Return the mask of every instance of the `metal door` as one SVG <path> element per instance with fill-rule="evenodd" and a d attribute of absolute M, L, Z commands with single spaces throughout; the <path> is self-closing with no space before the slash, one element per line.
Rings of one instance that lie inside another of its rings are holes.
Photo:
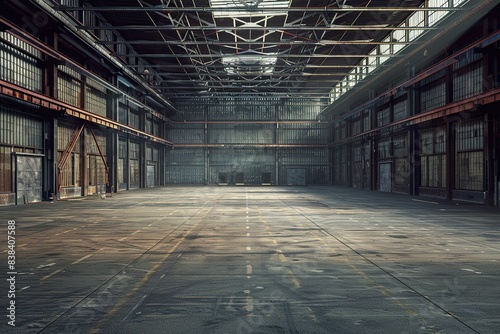
<path fill-rule="evenodd" d="M 16 198 L 16 204 L 24 204 L 38 202 L 42 200 L 43 185 L 42 158 L 44 156 L 38 155 L 32 155 L 26 154 L 26 155 L 18 153 L 14 155 L 15 171 L 15 188 L 17 197 Z"/>
<path fill-rule="evenodd" d="M 392 176 L 391 178 L 392 164 L 390 163 L 380 163 L 379 166 L 379 173 L 380 191 L 385 192 L 392 192 Z"/>
<path fill-rule="evenodd" d="M 147 174 L 146 183 L 146 187 L 154 187 L 155 183 L 155 165 L 147 165 L 147 171 L 146 169 Z"/>

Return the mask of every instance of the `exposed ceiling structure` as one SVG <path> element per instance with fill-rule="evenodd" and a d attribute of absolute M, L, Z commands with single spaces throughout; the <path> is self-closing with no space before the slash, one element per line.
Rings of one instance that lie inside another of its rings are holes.
<path fill-rule="evenodd" d="M 429 26 L 413 27 L 404 20 L 417 11 L 449 12 L 460 9 L 450 7 L 426 8 L 424 0 L 194 0 L 88 0 L 83 7 L 70 6 L 71 1 L 65 1 L 69 5 L 53 7 L 58 11 L 81 19 L 73 21 L 76 28 L 95 36 L 99 43 L 107 47 L 113 57 L 121 59 L 125 66 L 136 71 L 146 79 L 153 88 L 169 99 L 209 96 L 250 95 L 302 96 L 328 98 L 331 89 L 376 48 L 385 48 L 385 54 L 372 53 L 373 57 L 393 57 L 393 51 L 415 42 L 405 38 L 399 40 L 387 37 L 396 30 L 405 35 L 417 28 L 421 31 L 437 29 Z"/>

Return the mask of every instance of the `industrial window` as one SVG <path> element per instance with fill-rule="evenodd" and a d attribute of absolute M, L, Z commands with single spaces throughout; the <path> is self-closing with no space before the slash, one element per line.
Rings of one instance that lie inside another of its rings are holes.
<path fill-rule="evenodd" d="M 119 140 L 118 155 L 119 158 L 122 159 L 126 159 L 128 155 L 127 152 L 127 144 L 126 140 Z"/>
<path fill-rule="evenodd" d="M 81 107 L 81 75 L 75 71 L 65 66 L 58 66 L 58 78 L 57 82 L 58 86 L 58 99 L 61 101 L 76 107 Z"/>
<path fill-rule="evenodd" d="M 455 177 L 456 181 L 455 183 L 456 189 L 463 190 L 478 190 L 480 191 L 484 189 L 484 171 L 483 132 L 483 122 L 479 120 L 460 123 L 455 125 L 455 129 L 456 163 L 455 167 L 456 173 Z"/>
<path fill-rule="evenodd" d="M 152 134 L 152 122 L 151 118 L 147 117 L 145 123 L 145 132 L 151 134 Z"/>
<path fill-rule="evenodd" d="M 483 67 L 481 61 L 478 61 L 471 64 L 464 66 L 458 70 L 453 73 L 453 100 L 458 101 L 477 95 L 483 92 Z"/>
<path fill-rule="evenodd" d="M 425 17 L 426 15 L 424 11 L 417 11 L 413 14 L 412 14 L 408 20 L 408 25 L 411 27 L 424 27 L 425 25 Z M 409 31 L 409 40 L 412 41 L 419 37 L 424 31 L 424 30 L 417 29 L 413 29 Z"/>
<path fill-rule="evenodd" d="M 119 103 L 118 112 L 118 122 L 122 123 L 123 124 L 128 124 L 128 108 L 125 104 Z"/>
<path fill-rule="evenodd" d="M 351 171 L 352 177 L 352 183 L 354 188 L 360 188 L 362 187 L 363 177 L 363 150 L 361 146 L 355 146 L 357 147 L 353 147 L 352 151 L 353 159 Z"/>
<path fill-rule="evenodd" d="M 394 116 L 394 121 L 398 121 L 404 119 L 408 117 L 408 114 L 406 106 L 406 99 L 405 101 L 399 102 L 394 104 L 393 108 Z"/>
<path fill-rule="evenodd" d="M 483 150 L 483 137 L 484 131 L 483 122 L 479 120 L 475 121 L 467 122 L 460 123 L 455 125 L 456 137 L 456 141 L 457 151 Z"/>
<path fill-rule="evenodd" d="M 408 145 L 407 136 L 404 134 L 396 136 L 393 139 L 393 144 L 394 156 L 397 157 L 407 157 L 408 155 Z"/>
<path fill-rule="evenodd" d="M 409 172 L 410 170 L 408 160 L 408 143 L 406 134 L 398 135 L 393 137 L 393 148 L 395 160 L 394 161 L 394 165 L 395 179 L 394 177 L 395 184 L 402 185 L 407 185 L 409 182 Z"/>
<path fill-rule="evenodd" d="M 137 143 L 131 142 L 129 145 L 129 149 L 130 159 L 139 160 L 140 156 L 140 145 Z"/>
<path fill-rule="evenodd" d="M 4 80 L 36 92 L 41 92 L 42 88 L 42 70 L 39 65 L 39 60 L 41 56 L 40 52 L 26 43 L 9 34 L 6 32 L 0 32 L 0 78 Z"/>
<path fill-rule="evenodd" d="M 107 112 L 107 103 L 108 95 L 106 94 L 106 90 L 104 86 L 98 83 L 94 80 L 90 78 L 87 78 L 85 90 L 85 109 L 89 111 L 102 116 L 106 116 Z"/>
<path fill-rule="evenodd" d="M 446 169 L 446 154 L 438 154 L 436 155 L 429 155 L 421 157 L 421 186 L 426 187 L 432 187 L 445 188 L 447 180 Z"/>
<path fill-rule="evenodd" d="M 409 184 L 410 172 L 410 167 L 407 158 L 396 158 L 394 161 L 394 183 L 398 185 L 407 185 Z"/>
<path fill-rule="evenodd" d="M 126 184 L 128 179 L 127 158 L 128 154 L 127 149 L 127 141 L 125 140 L 120 139 L 119 141 L 118 148 L 118 156 L 117 177 L 117 181 L 119 189 L 126 189 Z"/>
<path fill-rule="evenodd" d="M 77 143 L 74 147 L 69 158 L 63 168 L 61 172 L 61 186 L 65 187 L 70 186 L 80 186 L 80 145 Z M 60 161 L 73 133 L 74 128 L 69 125 L 66 125 L 61 123 L 58 127 L 58 142 L 57 146 L 58 150 L 58 161 Z"/>
<path fill-rule="evenodd" d="M 416 27 L 416 29 L 407 30 L 395 29 L 392 33 L 392 41 L 403 42 L 412 42 L 420 37 L 426 31 L 418 28 L 423 28 L 427 26 L 435 26 L 452 12 L 445 10 L 438 11 L 416 11 L 408 17 L 408 19 L 397 27 Z M 379 48 L 375 48 L 369 53 L 367 57 L 361 60 L 357 65 L 365 66 L 366 73 L 371 73 L 380 65 L 389 59 L 393 55 L 398 53 L 407 46 L 403 44 L 394 44 L 392 47 L 392 52 L 387 52 L 387 48 L 383 45 L 378 58 L 377 53 Z M 330 103 L 332 103 L 351 88 L 347 84 L 347 77 L 344 77 L 330 92 Z M 459 7 L 469 0 L 428 0 L 427 7 Z"/>
<path fill-rule="evenodd" d="M 351 135 L 356 135 L 360 133 L 361 133 L 361 119 L 355 119 L 357 120 L 353 120 L 351 124 Z"/>
<path fill-rule="evenodd" d="M 106 183 L 105 172 L 105 166 L 101 156 L 98 149 L 100 149 L 104 156 L 104 159 L 106 159 L 105 152 L 106 154 L 106 135 L 95 131 L 95 140 L 89 130 L 86 130 L 86 146 L 88 157 L 88 177 L 89 185 L 103 185 Z"/>
<path fill-rule="evenodd" d="M 334 152 L 334 175 L 335 183 L 338 184 L 345 184 L 346 180 L 347 157 L 347 150 L 345 146 L 341 146 L 343 147 L 337 147 L 337 148 Z"/>
<path fill-rule="evenodd" d="M 131 111 L 129 113 L 129 124 L 132 128 L 139 129 L 140 129 L 140 115 Z"/>
<path fill-rule="evenodd" d="M 98 149 L 100 149 L 104 156 L 104 159 L 106 159 L 106 135 L 95 130 L 95 140 L 88 128 L 85 135 L 87 155 L 88 161 L 87 160 L 88 176 L 88 185 L 103 185 L 106 183 L 105 172 L 105 166 L 101 156 Z"/>
<path fill-rule="evenodd" d="M 388 107 L 384 109 L 379 111 L 377 114 L 377 126 L 379 127 L 390 123 L 391 121 L 391 119 L 390 108 Z"/>
<path fill-rule="evenodd" d="M 437 108 L 446 105 L 446 85 L 445 78 L 441 78 L 422 87 L 421 88 L 420 102 L 421 104 L 421 112 L 423 112 Z"/>
<path fill-rule="evenodd" d="M 160 135 L 160 124 L 157 122 L 153 122 L 152 127 L 152 134 L 155 136 L 159 137 Z"/>
<path fill-rule="evenodd" d="M 378 143 L 378 159 L 380 160 L 389 158 L 392 156 L 391 147 L 391 142 L 389 138 L 385 138 L 387 139 L 381 139 Z"/>
<path fill-rule="evenodd" d="M 456 189 L 461 190 L 475 190 L 479 191 L 483 190 L 483 175 L 484 155 L 483 151 L 479 151 L 475 152 L 467 152 L 457 153 L 456 162 Z"/>
<path fill-rule="evenodd" d="M 24 113 L 19 113 L 22 111 L 33 110 L 32 106 L 22 105 L 15 107 L 3 103 L 0 99 L 0 143 L 4 144 L 41 149 L 43 146 L 43 125 L 41 119 L 32 116 Z"/>
<path fill-rule="evenodd" d="M 140 144 L 138 143 L 130 142 L 129 149 L 130 147 L 129 153 L 130 151 L 130 161 L 129 159 L 130 167 L 130 188 L 139 188 L 140 186 L 140 160 L 139 162 L 140 154 Z"/>
<path fill-rule="evenodd" d="M 104 155 L 106 152 L 106 136 L 96 131 L 94 132 L 96 136 L 96 138 L 93 137 L 89 130 L 88 129 L 85 137 L 86 139 L 86 145 L 87 153 L 90 154 L 94 154 L 98 155 L 99 154 L 99 150 L 97 145 L 98 144 L 101 151 Z M 96 142 L 97 139 L 97 143 Z"/>
<path fill-rule="evenodd" d="M 405 30 L 400 29 L 398 30 L 394 30 L 392 33 L 392 37 L 393 41 L 401 43 L 406 42 L 407 42 L 407 34 Z M 395 54 L 400 51 L 405 47 L 405 45 L 399 44 L 394 44 L 393 47 L 393 53 Z M 400 27 L 403 27 L 407 24 L 403 23 Z"/>
<path fill-rule="evenodd" d="M 368 111 L 363 117 L 363 131 L 367 131 L 371 129 L 370 121 L 370 117 Z"/>
<path fill-rule="evenodd" d="M 428 13 L 428 18 L 429 26 L 433 26 L 437 23 L 449 13 L 449 11 L 432 11 Z M 434 8 L 441 7 L 448 7 L 451 0 L 429 0 L 428 5 L 428 7 Z"/>
<path fill-rule="evenodd" d="M 438 153 L 446 153 L 446 131 L 444 127 L 433 129 L 420 132 L 421 151 L 423 155 Z"/>
<path fill-rule="evenodd" d="M 446 186 L 447 179 L 446 168 L 446 131 L 444 127 L 436 128 L 420 132 L 421 154 L 421 186 L 426 187 L 439 187 L 441 188 Z"/>

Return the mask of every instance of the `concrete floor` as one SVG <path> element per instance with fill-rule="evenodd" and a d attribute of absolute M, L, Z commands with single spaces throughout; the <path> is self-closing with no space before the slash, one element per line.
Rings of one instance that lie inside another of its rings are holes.
<path fill-rule="evenodd" d="M 407 196 L 332 187 L 164 187 L 122 193 L 106 199 L 91 198 L 0 208 L 4 228 L 0 238 L 4 254 L 0 267 L 2 277 L 7 276 L 7 220 L 16 220 L 16 327 L 8 327 L 7 294 L 9 287 L 5 278 L 1 280 L 2 333 L 171 333 L 175 334 L 318 333 L 500 333 L 500 211 L 496 208 L 450 203 L 424 202 Z"/>

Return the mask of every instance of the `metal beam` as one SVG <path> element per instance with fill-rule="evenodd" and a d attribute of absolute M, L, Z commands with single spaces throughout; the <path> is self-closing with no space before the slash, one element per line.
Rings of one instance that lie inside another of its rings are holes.
<path fill-rule="evenodd" d="M 274 26 L 270 27 L 260 26 L 193 26 L 167 25 L 160 25 L 156 26 L 146 25 L 97 26 L 76 25 L 75 27 L 80 30 L 155 30 L 153 31 L 162 30 L 173 31 L 177 30 L 184 31 L 253 31 L 284 31 L 288 30 L 299 31 L 369 31 L 391 31 L 402 30 L 406 31 L 415 30 L 439 30 L 435 27 L 420 27 L 416 26 L 408 27 L 407 26 L 403 27 L 399 26 L 395 27 L 386 25 L 382 26 L 378 25 L 341 25 L 319 26 L 293 25 Z"/>
<path fill-rule="evenodd" d="M 329 13 L 348 12 L 346 13 L 359 12 L 405 12 L 426 11 L 430 12 L 453 11 L 463 11 L 467 8 L 447 7 L 355 7 L 347 6 L 342 8 L 336 7 L 280 7 L 260 8 L 236 7 L 172 7 L 161 5 L 146 7 L 120 6 L 98 6 L 86 7 L 64 6 L 54 6 L 53 9 L 60 11 L 79 11 L 118 12 L 122 11 L 155 12 L 182 13 L 201 13 L 224 12 L 232 12 L 236 13 L 247 12 L 253 14 L 260 14 L 269 16 L 276 12 L 281 13 L 286 12 Z"/>
<path fill-rule="evenodd" d="M 279 59 L 286 58 L 341 58 L 363 58 L 368 56 L 365 54 L 297 54 L 293 54 L 289 53 L 283 54 L 278 53 L 276 54 L 248 54 L 250 53 L 240 55 L 236 54 L 171 54 L 151 53 L 146 54 L 139 54 L 133 55 L 137 57 L 154 58 L 215 58 L 229 56 L 233 57 L 235 56 L 240 57 L 243 59 L 247 56 L 254 58 L 254 57 L 265 58 L 274 58 L 278 57 Z M 399 55 L 393 54 L 389 54 L 385 55 L 368 55 L 371 57 L 400 57 Z M 122 54 L 110 53 L 114 56 L 119 57 L 127 57 L 131 55 L 126 54 Z"/>
<path fill-rule="evenodd" d="M 259 85 L 257 84 L 284 83 L 282 79 L 276 78 L 254 79 L 234 79 L 226 78 L 228 79 L 217 78 L 217 82 L 212 87 L 218 87 L 217 84 L 236 83 L 252 84 Z M 189 83 L 196 84 L 200 83 L 209 85 L 206 80 L 198 79 L 164 79 L 153 81 L 156 83 Z M 286 82 L 293 83 L 305 83 L 309 82 L 308 77 L 306 76 L 300 76 L 293 79 L 295 80 L 289 80 Z M 322 80 L 314 79 L 314 83 L 326 82 L 329 83 L 335 83 L 340 80 Z M 279 77 L 288 77 L 288 75 L 282 75 Z M 333 77 L 342 75 L 331 75 Z M 156 88 L 161 88 L 161 86 L 156 86 Z M 304 80 L 297 80 L 301 78 Z"/>
<path fill-rule="evenodd" d="M 119 45 L 121 44 L 136 45 L 208 45 L 224 46 L 231 45 L 262 45 L 267 46 L 312 45 L 324 46 L 329 45 L 403 45 L 414 44 L 418 42 L 387 42 L 363 40 L 355 41 L 356 40 L 342 41 L 327 40 L 321 41 L 306 41 L 308 40 L 300 41 L 295 40 L 293 41 L 279 41 L 275 42 L 269 41 L 262 42 L 256 41 L 211 41 L 213 40 L 205 41 L 186 41 L 178 40 L 172 41 L 156 40 L 158 41 L 150 40 L 133 40 L 124 42 L 116 41 L 99 41 L 98 44 L 105 45 Z"/>
<path fill-rule="evenodd" d="M 382 67 L 387 65 L 383 64 L 378 66 L 374 65 L 325 65 L 307 64 L 297 66 L 301 68 L 303 67 L 307 69 L 341 69 L 364 68 L 377 68 Z M 134 68 L 138 67 L 159 68 L 174 68 L 178 69 L 180 65 L 176 64 L 145 64 L 147 65 L 141 64 L 142 65 L 134 64 L 128 64 L 123 67 Z M 185 68 L 202 68 L 219 69 L 223 69 L 227 67 L 220 65 L 208 65 L 202 64 L 198 65 L 188 64 L 181 65 Z M 207 72 L 206 74 L 211 74 Z"/>
<path fill-rule="evenodd" d="M 301 77 L 306 78 L 310 77 L 331 76 L 336 76 L 341 75 L 343 76 L 353 74 L 349 72 L 327 73 L 310 73 L 306 72 L 300 73 L 291 73 L 281 72 L 269 73 L 241 74 L 222 72 L 214 72 L 202 73 L 196 72 L 190 73 L 178 72 L 180 73 L 170 72 L 158 72 L 157 74 L 160 76 L 175 77 L 173 76 L 190 77 L 211 76 L 241 77 Z M 166 79 L 162 80 L 152 80 L 152 82 L 167 82 L 172 80 Z M 194 81 L 204 81 L 199 79 Z M 193 80 L 188 81 L 193 82 Z"/>

